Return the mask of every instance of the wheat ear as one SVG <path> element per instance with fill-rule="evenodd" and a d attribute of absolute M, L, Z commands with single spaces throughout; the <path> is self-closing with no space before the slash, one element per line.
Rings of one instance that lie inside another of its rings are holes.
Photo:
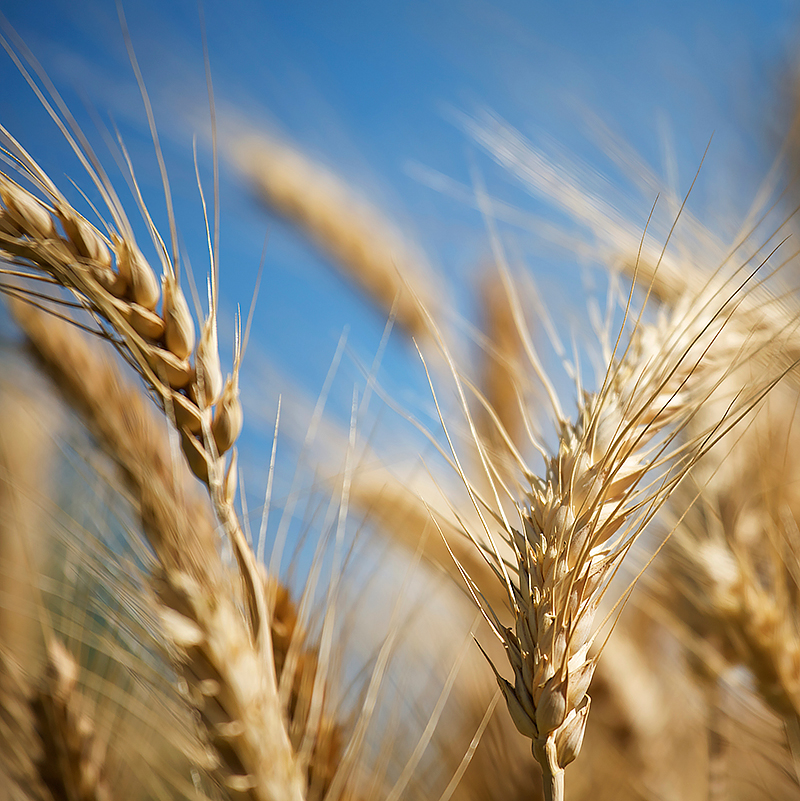
<path fill-rule="evenodd" d="M 105 780 L 105 756 L 102 742 L 95 736 L 94 724 L 76 687 L 79 667 L 63 645 L 52 636 L 45 644 L 45 674 L 39 677 L 40 624 L 36 613 L 41 614 L 37 570 L 43 558 L 44 516 L 36 499 L 47 471 L 43 468 L 49 454 L 42 431 L 33 424 L 29 398 L 27 414 L 21 396 L 2 398 L 3 423 L 0 432 L 0 496 L 3 512 L 0 516 L 0 574 L 2 578 L 2 599 L 0 603 L 0 744 L 0 772 L 9 793 L 25 793 L 28 798 L 80 801 L 108 801 L 112 798 Z"/>
<path fill-rule="evenodd" d="M 719 428 L 728 424 L 752 405 L 754 395 L 748 391 L 722 415 L 711 430 L 680 445 L 674 439 L 732 365 L 748 357 L 746 349 L 719 336 L 723 326 L 718 309 L 706 303 L 699 312 L 676 311 L 655 325 L 638 324 L 622 357 L 612 361 L 601 391 L 581 397 L 577 423 L 560 420 L 558 453 L 548 459 L 545 478 L 530 474 L 531 485 L 526 502 L 518 507 L 519 529 L 511 525 L 500 505 L 491 506 L 515 555 L 514 572 L 494 545 L 494 572 L 504 584 L 515 620 L 513 628 L 506 628 L 486 604 L 482 605 L 506 649 L 514 674 L 513 684 L 496 674 L 517 728 L 532 740 L 533 753 L 543 770 L 547 799 L 563 799 L 564 769 L 580 751 L 590 703 L 587 692 L 598 656 L 588 653 L 597 635 L 594 620 L 598 605 L 633 542 L 689 468 L 709 446 Z M 480 603 L 481 588 L 464 575 Z M 487 523 L 486 535 L 494 542 Z"/>
<path fill-rule="evenodd" d="M 617 261 L 623 272 L 648 287 L 651 293 L 669 306 L 685 303 L 687 298 L 706 298 L 724 293 L 733 282 L 744 279 L 746 274 L 742 268 L 734 270 L 730 263 L 732 255 L 712 274 L 707 274 L 692 264 L 661 255 L 661 258 L 645 258 L 628 255 Z M 759 285 L 753 287 L 739 302 L 725 306 L 720 313 L 733 319 L 728 327 L 730 335 L 767 337 L 771 336 L 780 337 L 784 344 L 785 358 L 793 362 L 800 360 L 800 338 L 797 331 L 797 307 L 790 293 L 775 295 L 765 287 Z M 747 264 L 756 264 L 754 259 Z M 753 269 L 746 264 L 744 269 Z M 788 241 L 785 247 L 792 247 Z"/>
<path fill-rule="evenodd" d="M 700 497 L 691 515 L 684 519 L 670 548 L 669 568 L 673 580 L 688 605 L 683 606 L 682 622 L 698 634 L 707 645 L 715 643 L 727 661 L 745 666 L 752 673 L 758 693 L 778 715 L 795 727 L 800 723 L 800 632 L 798 628 L 798 583 L 793 561 L 797 552 L 797 523 L 786 506 L 775 509 L 761 503 L 753 510 L 739 510 L 742 522 L 736 521 L 737 513 L 720 516 L 720 509 L 707 497 Z M 752 538 L 744 532 L 749 511 L 760 524 Z"/>
<path fill-rule="evenodd" d="M 245 538 L 234 509 L 234 477 L 225 470 L 225 450 L 231 447 L 241 429 L 242 415 L 238 395 L 239 341 L 233 371 L 223 390 L 216 341 L 216 271 L 212 272 L 209 313 L 196 348 L 194 366 L 188 361 L 195 341 L 194 326 L 177 280 L 177 263 L 172 262 L 155 227 L 147 216 L 153 238 L 161 246 L 164 293 L 161 315 L 155 313 L 160 294 L 154 273 L 136 244 L 124 211 L 108 181 L 90 170 L 113 218 L 106 237 L 76 211 L 26 151 L 3 129 L 9 148 L 8 155 L 48 199 L 48 206 L 4 174 L 0 179 L 0 249 L 12 263 L 42 271 L 67 288 L 87 307 L 142 377 L 180 433 L 183 448 L 192 471 L 208 485 L 214 510 L 235 555 L 245 590 L 246 612 L 244 620 L 231 600 L 218 599 L 213 593 L 219 584 L 217 555 L 208 565 L 186 564 L 178 545 L 152 526 L 148 533 L 161 560 L 173 570 L 171 591 L 178 596 L 168 604 L 187 613 L 171 619 L 187 639 L 186 648 L 201 647 L 225 681 L 219 683 L 222 692 L 235 691 L 216 705 L 223 713 L 220 721 L 208 720 L 212 730 L 233 722 L 222 736 L 234 758 L 228 783 L 258 798 L 300 798 L 303 793 L 302 773 L 292 753 L 277 697 L 267 600 L 256 559 Z M 94 409 L 94 423 L 100 424 L 102 417 L 97 398 L 84 397 L 89 409 Z M 165 503 L 157 491 L 146 499 L 145 508 Z M 71 376 L 74 393 L 80 394 L 80 371 Z"/>
<path fill-rule="evenodd" d="M 663 601 L 680 611 L 681 622 L 707 646 L 714 641 L 727 660 L 749 668 L 760 694 L 776 713 L 796 727 L 800 710 L 800 657 L 797 620 L 797 579 L 791 566 L 797 549 L 797 521 L 800 510 L 795 490 L 799 470 L 794 447 L 797 441 L 795 425 L 798 373 L 792 368 L 785 383 L 774 391 L 745 427 L 739 427 L 716 446 L 695 475 L 696 485 L 681 491 L 671 512 L 677 528 L 667 551 L 670 580 L 663 586 L 680 591 L 678 600 L 668 591 Z M 773 298 L 760 286 L 736 304 L 725 304 L 720 313 L 728 318 L 726 336 L 738 340 L 780 337 L 784 344 L 784 358 L 791 363 L 800 356 L 796 326 L 797 305 L 791 296 Z M 678 269 L 674 263 L 643 262 L 644 274 L 667 304 L 680 303 L 680 290 L 720 292 L 731 269 L 725 266 L 712 276 L 706 289 L 702 291 L 703 274 L 696 269 Z M 732 379 L 723 383 L 691 423 L 689 431 L 700 432 L 717 413 L 734 400 L 740 385 L 768 363 L 764 353 Z M 694 508 L 686 515 L 684 509 L 692 502 Z"/>
<path fill-rule="evenodd" d="M 54 798 L 78 801 L 109 801 L 113 797 L 103 776 L 105 755 L 103 745 L 95 735 L 92 720 L 84 709 L 85 703 L 77 689 L 78 665 L 63 645 L 57 639 L 52 639 L 46 644 L 47 660 L 46 680 L 34 704 L 44 745 L 41 773 Z"/>

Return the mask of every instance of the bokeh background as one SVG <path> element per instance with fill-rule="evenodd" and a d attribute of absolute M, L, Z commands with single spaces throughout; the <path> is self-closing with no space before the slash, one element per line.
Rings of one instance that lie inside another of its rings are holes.
<path fill-rule="evenodd" d="M 480 279 L 492 258 L 487 229 L 474 189 L 484 184 L 509 261 L 534 278 L 550 318 L 570 354 L 572 338 L 591 386 L 592 328 L 587 309 L 606 292 L 608 242 L 552 202 L 560 177 L 544 192 L 482 147 L 475 134 L 498 120 L 605 204 L 604 209 L 642 230 L 658 191 L 684 196 L 714 135 L 688 207 L 713 231 L 730 237 L 748 211 L 788 119 L 782 115 L 794 71 L 798 5 L 790 2 L 558 3 L 503 2 L 203 2 L 122 2 L 127 29 L 153 110 L 167 166 L 184 262 L 202 293 L 209 262 L 193 149 L 206 197 L 212 196 L 213 164 L 206 65 L 212 78 L 219 134 L 220 188 L 221 343 L 225 365 L 230 365 L 234 311 L 240 305 L 246 317 L 263 255 L 263 276 L 242 376 L 246 426 L 239 444 L 247 513 L 258 531 L 278 399 L 282 398 L 281 430 L 268 542 L 281 533 L 280 512 L 291 506 L 284 574 L 296 546 L 299 550 L 287 582 L 300 594 L 319 535 L 335 532 L 337 512 L 325 500 L 341 471 L 353 398 L 363 399 L 368 373 L 384 333 L 387 314 L 344 278 L 291 226 L 265 209 L 231 158 L 240 135 L 260 132 L 293 144 L 381 210 L 424 257 L 435 282 L 450 345 L 466 371 L 479 356 L 475 333 L 483 311 Z M 161 176 L 116 2 L 0 2 L 2 14 L 63 97 L 127 204 L 141 243 L 148 241 L 113 153 L 117 135 L 124 141 L 149 210 L 162 232 L 169 227 Z M 429 474 L 446 489 L 460 482 L 405 416 L 413 417 L 441 443 L 443 439 L 424 370 L 413 344 L 399 331 L 392 334 L 377 373 L 379 389 L 358 421 L 360 467 L 371 457 L 410 485 Z M 26 148 L 90 220 L 89 202 L 98 199 L 79 162 L 11 57 L 0 52 L 0 124 Z M 365 547 L 350 564 L 356 590 L 382 583 L 379 600 L 345 621 L 351 632 L 376 631 L 362 648 L 376 647 L 399 588 L 441 626 L 452 598 L 430 598 L 430 582 L 404 583 L 408 558 L 391 557 L 380 543 Z M 426 660 L 441 667 L 440 653 L 424 637 L 406 636 L 407 653 L 398 661 L 419 671 L 391 679 L 413 701 L 427 681 Z M 530 313 L 550 376 L 570 409 L 575 383 Z M 314 454 L 301 454 L 320 392 L 327 402 Z M 633 153 L 659 177 L 663 186 L 638 180 Z M 444 404 L 451 403 L 452 386 L 433 373 Z M 4 348 L 18 337 L 0 312 Z M 615 161 L 608 146 L 621 143 L 630 150 Z M 303 475 L 292 484 L 298 462 Z"/>

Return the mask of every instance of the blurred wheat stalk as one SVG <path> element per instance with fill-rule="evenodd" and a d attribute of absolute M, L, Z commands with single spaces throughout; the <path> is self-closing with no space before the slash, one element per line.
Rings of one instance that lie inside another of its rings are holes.
<path fill-rule="evenodd" d="M 122 203 L 79 130 L 72 140 L 106 206 L 108 218 L 96 226 L 76 210 L 12 135 L 3 129 L 6 160 L 22 178 L 0 175 L 0 246 L 4 292 L 40 369 L 50 377 L 116 467 L 112 485 L 137 521 L 115 547 L 78 530 L 52 536 L 32 454 L 49 439 L 20 409 L 28 403 L 8 390 L 0 427 L 2 602 L 0 606 L 0 777 L 12 798 L 73 799 L 149 798 L 366 799 L 536 797 L 539 779 L 525 749 L 538 761 L 544 798 L 565 798 L 565 770 L 586 746 L 570 797 L 749 797 L 742 788 L 758 774 L 771 798 L 798 792 L 792 756 L 800 742 L 797 522 L 793 418 L 797 401 L 798 309 L 794 296 L 771 294 L 763 280 L 779 230 L 746 257 L 696 247 L 688 264 L 631 237 L 580 184 L 552 199 L 611 236 L 632 284 L 620 331 L 604 331 L 604 374 L 594 392 L 579 390 L 576 416 L 571 420 L 543 368 L 523 300 L 491 224 L 491 202 L 477 193 L 489 223 L 496 272 L 486 279 L 480 367 L 471 372 L 454 363 L 446 309 L 433 306 L 433 281 L 394 229 L 333 177 L 285 145 L 242 143 L 234 156 L 267 205 L 298 227 L 418 342 L 424 363 L 438 362 L 432 385 L 437 401 L 446 385 L 456 402 L 437 407 L 467 503 L 400 482 L 384 468 L 346 472 L 340 502 L 364 508 L 372 526 L 448 574 L 485 616 L 478 638 L 514 724 L 493 715 L 499 696 L 465 650 L 459 650 L 404 764 L 393 764 L 392 711 L 375 714 L 380 685 L 398 633 L 391 628 L 351 717 L 329 707 L 333 630 L 324 626 L 319 645 L 307 641 L 301 614 L 284 586 L 257 559 L 236 514 L 236 442 L 244 426 L 238 386 L 243 344 L 238 321 L 233 371 L 224 378 L 218 353 L 217 258 L 211 245 L 206 319 L 195 322 L 182 291 L 174 222 L 168 246 L 143 208 L 160 266 L 160 280 L 138 247 Z M 472 133 L 494 156 L 534 182 L 543 157 L 494 119 L 473 124 Z M 778 745 L 731 784 L 733 749 L 749 747 L 724 732 L 725 715 L 735 715 L 752 736 Z M 667 738 L 675 760 L 698 725 L 705 726 L 708 757 L 690 773 L 695 790 L 687 796 L 681 766 L 658 759 Z M 701 722 L 670 704 L 661 656 L 677 650 L 681 693 L 705 704 Z M 657 552 L 648 535 L 659 527 L 672 535 L 636 597 L 622 560 L 638 559 L 634 579 Z M 77 329 L 80 325 L 109 342 L 139 376 L 137 387 Z M 371 763 L 365 759 L 372 719 L 386 727 Z M 438 621 L 438 636 L 449 643 L 447 628 L 470 630 L 456 615 Z M 549 413 L 532 415 L 530 397 L 546 397 Z M 693 220 L 688 222 L 694 244 L 712 241 Z M 554 422 L 557 447 L 537 433 Z M 92 597 L 125 599 L 118 607 L 87 602 Z M 530 466 L 531 455 L 544 457 L 544 472 Z M 602 726 L 592 737 L 590 705 Z M 52 566 L 66 551 L 69 570 Z M 726 669 L 743 666 L 752 682 Z M 184 453 L 170 448 L 169 429 Z"/>

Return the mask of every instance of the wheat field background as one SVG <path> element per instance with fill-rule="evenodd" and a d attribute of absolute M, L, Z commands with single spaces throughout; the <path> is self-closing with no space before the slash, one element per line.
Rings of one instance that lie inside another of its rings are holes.
<path fill-rule="evenodd" d="M 48 3 L 36 7 L 2 3 L 0 238 L 0 359 L 0 799 L 375 799 L 779 799 L 799 796 L 800 661 L 796 412 L 800 350 L 796 280 L 797 133 L 795 8 L 779 3 L 531 7 L 512 4 Z"/>

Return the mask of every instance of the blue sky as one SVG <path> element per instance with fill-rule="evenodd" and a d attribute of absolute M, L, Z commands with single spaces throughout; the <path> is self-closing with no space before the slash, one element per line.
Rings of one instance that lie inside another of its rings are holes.
<path fill-rule="evenodd" d="M 587 136 L 585 110 L 598 114 L 660 171 L 664 130 L 670 130 L 676 154 L 678 189 L 686 190 L 712 133 L 715 145 L 696 195 L 698 205 L 743 208 L 764 166 L 763 142 L 771 124 L 773 90 L 797 39 L 798 5 L 780 0 L 724 2 L 506 2 L 423 0 L 404 2 L 224 2 L 205 0 L 204 15 L 220 122 L 229 128 L 243 120 L 286 137 L 341 174 L 421 244 L 444 277 L 462 315 L 475 316 L 472 279 L 489 250 L 481 215 L 464 203 L 437 192 L 419 180 L 421 166 L 469 186 L 471 165 L 477 164 L 491 192 L 530 214 L 553 214 L 488 160 L 454 121 L 457 112 L 494 111 L 533 141 L 562 145 L 583 163 L 623 182 Z M 254 332 L 253 365 L 268 359 L 312 397 L 319 391 L 340 335 L 347 325 L 353 357 L 346 357 L 340 393 L 332 395 L 333 414 L 345 420 L 358 361 L 369 362 L 381 336 L 383 319 L 292 231 L 264 214 L 235 175 L 222 171 L 222 291 L 228 324 L 235 304 L 248 305 L 266 231 L 271 234 Z M 53 79 L 106 163 L 111 163 L 93 117 L 118 124 L 158 223 L 166 227 L 163 199 L 148 130 L 112 0 L 28 2 L 0 0 L 0 9 Z M 195 272 L 201 279 L 206 266 L 202 220 L 191 158 L 192 135 L 198 133 L 203 180 L 209 188 L 208 112 L 198 5 L 192 0 L 122 2 L 133 42 L 154 105 L 176 199 L 179 227 Z M 9 58 L 0 53 L 0 120 L 32 153 L 68 195 L 81 202 L 65 175 L 87 188 L 80 168 Z M 534 239 L 511 232 L 535 273 L 552 294 L 552 308 L 564 307 L 580 316 L 585 304 L 565 257 L 538 251 Z M 403 404 L 430 410 L 429 394 L 413 348 L 395 336 L 380 379 Z M 253 386 L 263 400 L 265 421 L 272 414 L 280 376 Z M 653 198 L 631 200 L 642 224 Z"/>

